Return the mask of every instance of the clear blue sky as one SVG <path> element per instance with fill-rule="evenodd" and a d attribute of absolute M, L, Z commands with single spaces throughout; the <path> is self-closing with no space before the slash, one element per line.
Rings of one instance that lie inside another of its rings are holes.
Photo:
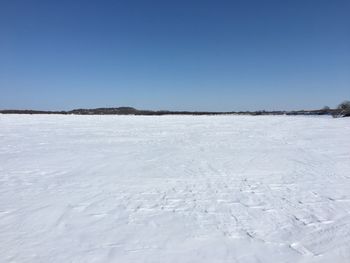
<path fill-rule="evenodd" d="M 325 105 L 333 107 L 345 99 L 350 99 L 350 0 L 287 0 L 203 1 L 198 0 L 146 1 L 98 1 L 0 0 L 0 108 L 67 109 L 87 107 L 133 106 L 140 109 L 207 110 L 215 111 L 273 109 L 298 109 L 319 108 Z"/>

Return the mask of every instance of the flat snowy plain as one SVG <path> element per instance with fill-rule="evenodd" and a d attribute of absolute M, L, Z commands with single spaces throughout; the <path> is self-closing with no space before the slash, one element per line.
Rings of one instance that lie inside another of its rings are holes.
<path fill-rule="evenodd" d="M 350 118 L 338 119 L 314 117 L 262 116 L 166 116 L 160 117 L 126 116 L 0 115 L 0 262 L 151 262 L 231 262 L 337 262 L 350 262 Z"/>

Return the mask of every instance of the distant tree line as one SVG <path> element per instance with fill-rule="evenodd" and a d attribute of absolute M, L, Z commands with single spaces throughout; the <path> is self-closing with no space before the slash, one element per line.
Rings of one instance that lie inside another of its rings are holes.
<path fill-rule="evenodd" d="M 26 110 L 0 110 L 0 113 L 5 114 L 59 114 L 72 115 L 70 114 L 79 115 L 158 115 L 156 116 L 165 115 L 229 115 L 227 114 L 236 115 L 250 115 L 254 116 L 265 115 L 331 115 L 335 117 L 350 117 L 350 101 L 343 101 L 335 110 L 325 105 L 322 109 L 316 110 L 308 110 L 286 111 L 242 111 L 220 112 L 198 111 L 167 111 L 163 110 L 159 111 L 145 110 L 140 110 L 130 107 L 103 108 L 87 109 L 76 109 L 69 111 L 48 111 Z"/>

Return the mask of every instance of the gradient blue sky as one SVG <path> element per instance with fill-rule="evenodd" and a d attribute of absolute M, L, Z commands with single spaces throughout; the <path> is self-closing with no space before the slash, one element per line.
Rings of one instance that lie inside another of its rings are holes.
<path fill-rule="evenodd" d="M 86 107 L 133 106 L 140 109 L 207 110 L 218 111 L 271 109 L 300 109 L 319 108 L 325 105 L 333 107 L 345 99 L 350 99 L 350 1 L 324 0 L 303 0 L 187 1 L 183 0 L 143 1 L 98 1 L 0 0 L 0 108 L 25 108 L 54 110 Z"/>

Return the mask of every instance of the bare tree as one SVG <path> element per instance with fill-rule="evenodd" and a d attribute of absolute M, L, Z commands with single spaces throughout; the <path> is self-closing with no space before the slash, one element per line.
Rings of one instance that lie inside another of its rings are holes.
<path fill-rule="evenodd" d="M 342 102 L 341 104 L 339 104 L 338 108 L 340 111 L 340 115 L 344 117 L 349 117 L 350 115 L 350 101 L 346 101 Z"/>
<path fill-rule="evenodd" d="M 331 112 L 330 107 L 328 106 L 324 106 L 321 110 L 322 114 L 330 114 Z"/>
<path fill-rule="evenodd" d="M 339 103 L 338 109 L 345 110 L 350 109 L 350 101 L 346 101 L 342 102 L 340 105 Z"/>

